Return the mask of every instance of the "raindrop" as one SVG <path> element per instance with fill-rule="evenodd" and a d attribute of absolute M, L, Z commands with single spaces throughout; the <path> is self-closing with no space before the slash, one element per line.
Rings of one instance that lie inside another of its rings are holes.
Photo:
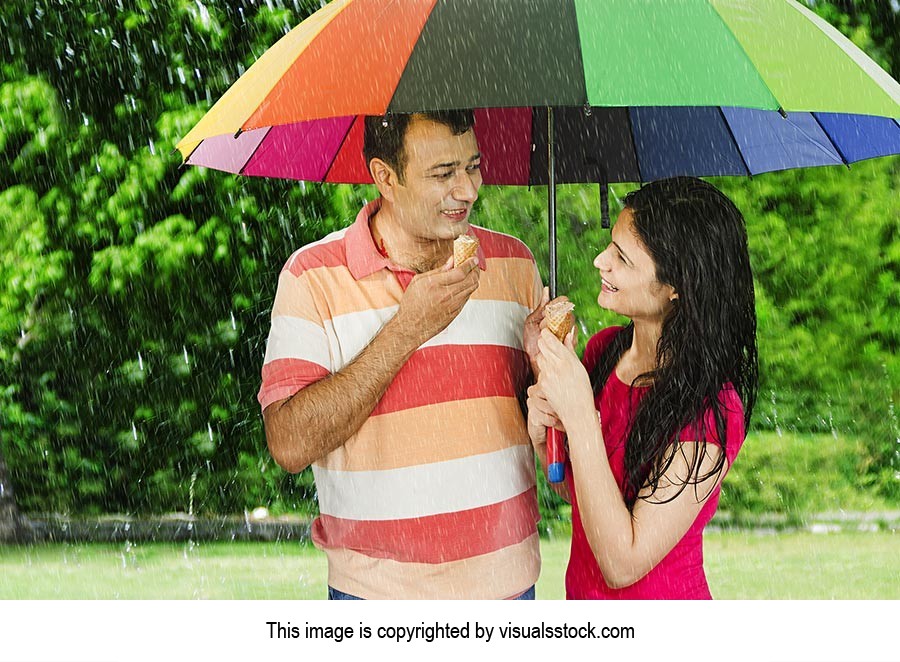
<path fill-rule="evenodd" d="M 233 330 L 236 330 L 236 322 L 233 311 L 231 313 L 231 325 Z"/>
<path fill-rule="evenodd" d="M 188 515 L 190 519 L 188 525 L 188 529 L 191 530 L 193 529 L 193 518 L 194 500 L 194 496 L 195 484 L 197 476 L 197 471 L 192 472 L 191 480 L 189 488 L 189 506 Z"/>
<path fill-rule="evenodd" d="M 209 12 L 205 5 L 199 0 L 196 2 L 199 12 L 201 21 L 205 29 L 209 29 L 211 21 Z"/>
<path fill-rule="evenodd" d="M 776 403 L 776 395 L 774 389 L 771 392 L 771 397 L 773 417 L 773 423 L 774 423 L 776 432 L 779 437 L 783 436 L 782 431 L 778 419 L 778 413 Z"/>
<path fill-rule="evenodd" d="M 211 425 L 208 421 L 208 432 L 209 440 L 212 441 L 213 441 L 213 432 L 211 426 Z"/>
<path fill-rule="evenodd" d="M 142 357 L 140 351 L 138 354 L 139 369 L 143 372 L 144 368 Z"/>
<path fill-rule="evenodd" d="M 186 346 L 183 346 L 183 354 L 184 360 L 186 365 L 190 365 L 188 354 L 186 348 Z"/>
<path fill-rule="evenodd" d="M 148 141 L 151 154 L 154 155 L 156 154 L 155 148 L 155 144 L 152 138 L 151 137 Z"/>
<path fill-rule="evenodd" d="M 135 423 L 132 420 L 132 432 L 133 438 L 136 442 L 137 440 L 137 432 Z"/>
<path fill-rule="evenodd" d="M 828 410 L 828 424 L 830 428 L 833 438 L 836 439 L 838 438 L 838 434 L 834 422 L 831 399 L 829 395 L 826 399 L 826 406 Z"/>

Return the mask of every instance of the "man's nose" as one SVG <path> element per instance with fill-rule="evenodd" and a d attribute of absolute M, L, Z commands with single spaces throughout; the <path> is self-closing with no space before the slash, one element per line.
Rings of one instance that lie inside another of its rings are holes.
<path fill-rule="evenodd" d="M 455 199 L 468 202 L 473 202 L 477 199 L 478 193 L 478 187 L 471 174 L 465 170 L 457 174 L 455 179 L 453 193 Z"/>

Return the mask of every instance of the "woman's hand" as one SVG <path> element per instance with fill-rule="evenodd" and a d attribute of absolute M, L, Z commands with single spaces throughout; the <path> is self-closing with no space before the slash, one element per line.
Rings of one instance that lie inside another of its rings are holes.
<path fill-rule="evenodd" d="M 562 423 L 568 426 L 581 414 L 587 412 L 595 419 L 594 397 L 588 374 L 575 353 L 575 326 L 563 342 L 559 341 L 553 333 L 546 329 L 542 330 L 538 343 L 537 363 L 541 374 L 540 380 L 541 390 L 551 409 Z"/>

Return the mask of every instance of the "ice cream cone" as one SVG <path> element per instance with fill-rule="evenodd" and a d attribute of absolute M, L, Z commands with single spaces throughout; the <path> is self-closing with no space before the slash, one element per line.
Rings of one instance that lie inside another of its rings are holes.
<path fill-rule="evenodd" d="M 574 316 L 571 314 L 574 309 L 574 304 L 567 301 L 562 301 L 548 304 L 544 310 L 544 316 L 547 321 L 547 328 L 556 335 L 559 340 L 563 341 L 574 325 Z"/>
<path fill-rule="evenodd" d="M 476 254 L 479 244 L 478 239 L 470 235 L 464 234 L 457 237 L 454 241 L 454 267 L 458 267 L 464 262 Z"/>

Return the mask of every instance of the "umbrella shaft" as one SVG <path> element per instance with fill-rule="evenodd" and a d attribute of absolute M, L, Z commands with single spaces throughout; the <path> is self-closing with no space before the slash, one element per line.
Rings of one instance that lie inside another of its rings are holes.
<path fill-rule="evenodd" d="M 555 155 L 553 108 L 547 107 L 548 127 L 548 217 L 549 239 L 549 290 L 551 299 L 557 296 L 557 246 L 556 223 L 556 200 Z"/>

